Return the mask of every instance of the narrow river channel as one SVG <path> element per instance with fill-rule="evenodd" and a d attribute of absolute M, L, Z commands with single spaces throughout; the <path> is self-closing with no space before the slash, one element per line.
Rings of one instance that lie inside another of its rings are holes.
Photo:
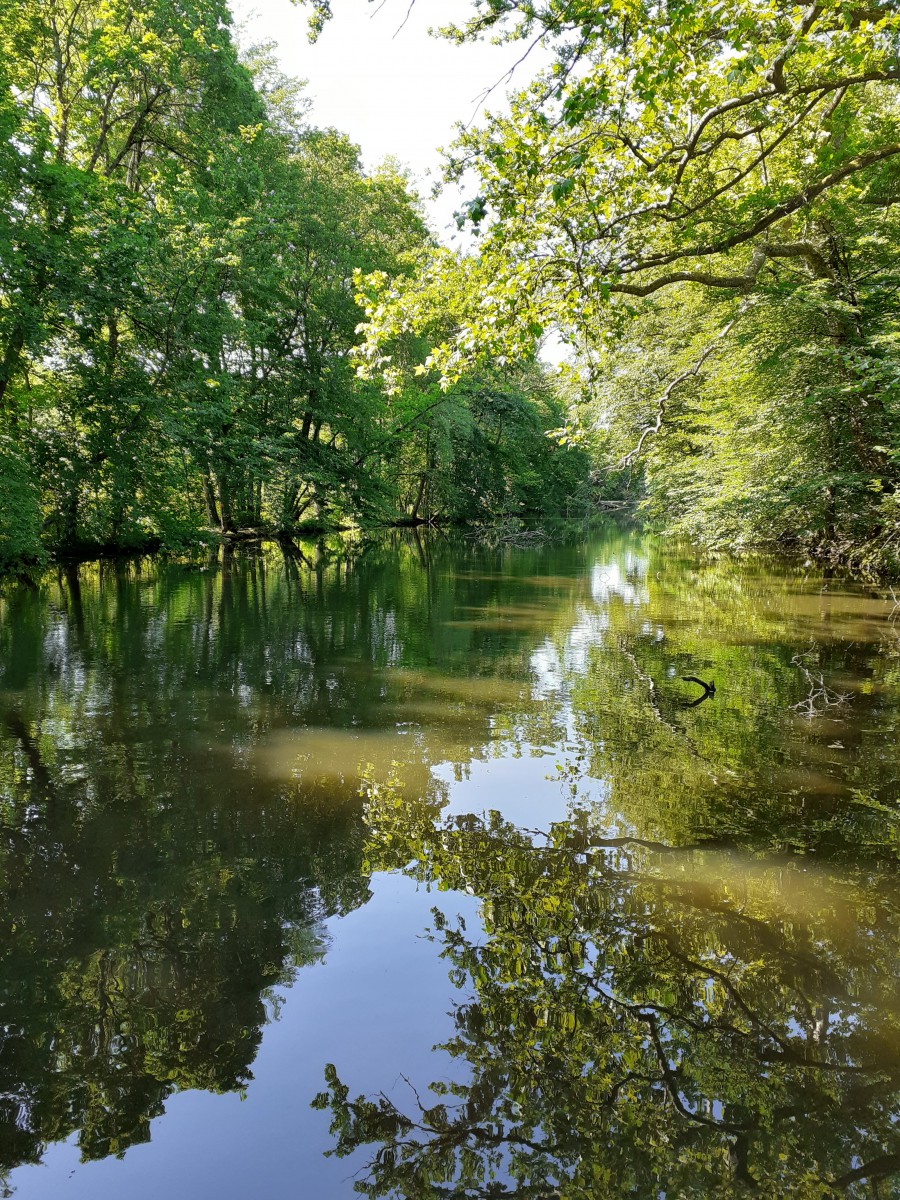
<path fill-rule="evenodd" d="M 772 558 L 725 558 L 613 529 L 496 548 L 462 537 L 398 534 L 373 544 L 321 543 L 287 554 L 275 545 L 195 563 L 96 563 L 50 572 L 37 592 L 8 583 L 0 597 L 0 1192 L 25 1200 L 99 1200 L 432 1198 L 879 1197 L 900 1196 L 900 608 L 871 588 Z"/>

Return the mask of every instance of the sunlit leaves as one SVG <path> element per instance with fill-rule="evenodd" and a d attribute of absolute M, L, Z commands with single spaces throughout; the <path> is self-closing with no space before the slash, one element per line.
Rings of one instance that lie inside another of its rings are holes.
<path fill-rule="evenodd" d="M 463 131 L 447 165 L 451 179 L 467 179 L 475 171 L 477 194 L 458 214 L 480 230 L 477 257 L 466 262 L 469 301 L 453 336 L 435 346 L 433 364 L 450 381 L 473 360 L 523 355 L 534 327 L 559 329 L 584 351 L 607 332 L 617 335 L 632 314 L 626 300 L 684 280 L 741 295 L 761 281 L 757 248 L 806 237 L 824 245 L 823 210 L 830 194 L 846 197 L 856 188 L 895 186 L 898 136 L 895 99 L 898 12 L 892 3 L 873 12 L 850 9 L 835 0 L 807 11 L 788 3 L 756 4 L 741 0 L 666 8 L 635 2 L 607 7 L 509 3 L 474 3 L 467 18 L 444 32 L 456 40 L 489 36 L 537 39 L 554 61 L 511 97 L 508 114 L 488 114 L 480 127 Z M 370 311 L 366 332 L 371 362 L 398 327 L 426 329 L 432 307 L 431 291 L 449 280 L 453 267 L 447 259 L 426 264 L 418 288 L 385 291 Z"/>

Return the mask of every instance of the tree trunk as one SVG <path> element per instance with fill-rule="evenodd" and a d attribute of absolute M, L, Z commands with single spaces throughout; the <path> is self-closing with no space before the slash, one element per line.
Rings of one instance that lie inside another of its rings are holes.
<path fill-rule="evenodd" d="M 62 546 L 71 547 L 77 543 L 79 498 L 75 490 L 64 501 L 62 512 L 63 519 L 62 538 Z"/>
<path fill-rule="evenodd" d="M 24 345 L 24 327 L 18 322 L 13 329 L 3 355 L 2 363 L 0 363 L 0 412 L 3 409 L 5 394 L 17 367 Z"/>
<path fill-rule="evenodd" d="M 221 472 L 217 472 L 216 477 L 220 515 L 220 528 L 227 532 L 235 532 L 235 524 L 230 493 L 227 481 Z"/>
<path fill-rule="evenodd" d="M 208 522 L 209 526 L 221 526 L 214 485 L 209 473 L 208 468 L 204 467 L 201 472 L 202 489 L 206 508 Z"/>
<path fill-rule="evenodd" d="M 417 496 L 413 507 L 410 516 L 413 521 L 418 520 L 419 516 L 419 510 L 424 498 L 428 475 L 427 469 L 421 473 Z"/>

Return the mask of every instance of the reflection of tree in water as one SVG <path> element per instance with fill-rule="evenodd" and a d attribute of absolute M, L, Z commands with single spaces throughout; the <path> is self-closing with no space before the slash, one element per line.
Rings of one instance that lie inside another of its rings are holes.
<path fill-rule="evenodd" d="M 772 845 L 783 832 L 788 796 L 809 821 L 815 812 L 841 842 L 840 813 L 864 794 L 873 804 L 895 808 L 900 765 L 895 732 L 898 713 L 897 637 L 890 623 L 890 604 L 848 585 L 819 592 L 814 582 L 765 559 L 678 558 L 674 548 L 649 545 L 643 558 L 607 558 L 613 566 L 593 576 L 595 607 L 585 606 L 578 622 L 550 638 L 560 693 L 571 708 L 569 736 L 557 752 L 562 772 L 585 801 L 599 798 L 595 820 L 609 830 L 636 831 L 675 842 L 726 835 L 753 814 L 756 837 Z M 716 694 L 697 706 L 691 677 L 716 681 Z M 602 786 L 578 787 L 584 781 L 602 781 Z"/>
<path fill-rule="evenodd" d="M 900 923 L 892 862 L 845 870 L 702 847 L 671 849 L 626 838 L 603 842 L 578 815 L 540 836 L 515 828 L 497 816 L 438 819 L 436 808 L 405 800 L 395 787 L 382 785 L 371 794 L 372 845 L 382 847 L 380 865 L 400 867 L 443 888 L 474 891 L 483 901 L 483 932 L 435 917 L 436 937 L 464 998 L 455 1010 L 456 1034 L 445 1048 L 459 1062 L 458 1083 L 433 1083 L 431 1097 L 352 1099 L 333 1066 L 318 1106 L 331 1108 L 338 1155 L 367 1144 L 377 1149 L 359 1189 L 373 1197 L 612 1197 L 761 1195 L 766 1197 L 885 1196 L 898 1194 L 892 1175 L 900 1170 L 900 1141 L 896 1128 L 900 1087 L 900 998 L 897 988 Z"/>
<path fill-rule="evenodd" d="M 297 968 L 320 958 L 325 948 L 324 919 L 362 904 L 367 897 L 357 799 L 349 788 L 294 784 L 260 776 L 246 752 L 251 731 L 277 709 L 266 679 L 267 647 L 253 639 L 261 579 L 246 567 L 230 578 L 205 579 L 174 571 L 175 585 L 121 575 L 84 588 L 73 573 L 63 586 L 57 611 L 23 603 L 4 628 L 7 702 L 0 745 L 0 924 L 5 934 L 0 955 L 0 1165 L 39 1160 L 46 1144 L 78 1130 L 83 1157 L 99 1158 L 150 1138 L 150 1124 L 172 1092 L 186 1087 L 226 1092 L 247 1085 L 275 987 L 290 982 Z M 167 624 L 142 598 L 147 583 L 162 591 L 174 619 Z M 235 679 L 251 693 L 249 704 L 233 700 Z M 209 730 L 219 725 L 228 732 L 213 746 Z"/>
<path fill-rule="evenodd" d="M 0 901 L 0 924 L 5 929 L 0 1000 L 0 1162 L 7 1167 L 40 1158 L 44 1145 L 77 1129 L 83 1157 L 99 1158 L 149 1138 L 149 1124 L 171 1092 L 188 1087 L 224 1091 L 246 1086 L 266 1018 L 265 991 L 291 980 L 296 969 L 319 958 L 324 950 L 323 918 L 362 904 L 368 892 L 360 867 L 361 841 L 356 813 L 331 811 L 328 796 L 299 798 L 287 789 L 263 791 L 229 775 L 218 795 L 197 787 L 185 776 L 176 795 L 164 795 L 165 762 L 157 773 L 130 771 L 112 749 L 93 760 L 93 784 L 101 783 L 100 796 L 50 770 L 42 797 L 21 783 L 0 827 L 4 887 Z"/>
<path fill-rule="evenodd" d="M 799 757 L 789 722 L 799 683 L 790 655 L 810 647 L 809 630 L 797 616 L 779 617 L 784 583 L 722 562 L 692 566 L 635 557 L 628 536 L 613 535 L 597 551 L 611 567 L 602 597 L 589 592 L 583 545 L 511 552 L 402 540 L 353 562 L 333 548 L 303 556 L 232 555 L 205 572 L 171 566 L 63 571 L 39 599 L 22 591 L 0 596 L 0 1098 L 0 1165 L 38 1159 L 45 1144 L 77 1130 L 87 1157 L 119 1152 L 141 1138 L 173 1089 L 242 1087 L 249 1078 L 272 989 L 322 952 L 322 920 L 366 901 L 365 857 L 391 867 L 418 858 L 449 886 L 465 882 L 485 898 L 489 941 L 480 949 L 463 930 L 441 932 L 459 980 L 475 993 L 460 1011 L 456 1053 L 475 1069 L 463 1116 L 435 1109 L 397 1146 L 399 1113 L 386 1107 L 377 1126 L 335 1095 L 343 1142 L 382 1141 L 381 1188 L 432 1196 L 428 1179 L 471 1180 L 472 1195 L 486 1194 L 482 1168 L 491 1155 L 541 1197 L 556 1171 L 569 1195 L 624 1194 L 629 1177 L 636 1195 L 663 1171 L 674 1196 L 760 1177 L 762 1190 L 839 1178 L 893 1152 L 888 1120 L 895 1055 L 889 986 L 892 916 L 875 866 L 826 876 L 813 910 L 777 906 L 793 870 L 743 870 L 743 859 L 686 853 L 655 858 L 646 846 L 587 852 L 562 840 L 553 852 L 503 824 L 451 828 L 444 848 L 413 808 L 397 813 L 397 855 L 366 843 L 355 787 L 359 759 L 406 757 L 403 777 L 423 795 L 434 763 L 451 763 L 460 776 L 472 759 L 567 743 L 574 793 L 585 776 L 602 780 L 608 800 L 599 822 L 685 844 L 701 833 L 720 847 L 768 845 L 827 852 L 832 862 L 873 862 L 872 848 L 896 845 L 883 731 L 896 723 L 896 704 L 882 687 L 853 701 L 840 806 L 792 809 L 769 767 Z M 714 703 L 686 711 L 668 679 L 674 661 L 680 674 L 709 672 L 721 685 Z M 869 669 L 865 645 L 854 664 L 836 637 L 814 665 L 828 679 Z M 841 1102 L 860 1115 L 857 1142 L 836 1114 Z M 532 691 L 534 654 L 552 667 Z M 896 653 L 872 670 L 897 680 Z M 666 1074 L 653 1038 L 653 1017 L 670 1066 Z M 883 915 L 859 916 L 868 897 Z M 590 1146 L 617 1140 L 601 1159 Z"/>
<path fill-rule="evenodd" d="M 246 1086 L 275 988 L 324 953 L 324 919 L 348 912 L 369 898 L 356 767 L 367 746 L 349 738 L 355 730 L 395 730 L 398 703 L 433 691 L 444 722 L 457 719 L 459 749 L 484 745 L 499 683 L 512 700 L 528 687 L 524 637 L 481 621 L 447 623 L 462 603 L 475 613 L 519 594 L 515 571 L 507 581 L 472 548 L 462 558 L 472 577 L 458 581 L 436 551 L 409 540 L 369 555 L 362 567 L 328 546 L 306 555 L 229 555 L 203 572 L 173 566 L 88 567 L 49 578 L 42 598 L 14 588 L 0 599 L 0 1169 L 40 1159 L 45 1145 L 77 1131 L 83 1156 L 96 1159 L 150 1138 L 150 1123 L 173 1091 L 190 1087 L 224 1091 Z M 298 779 L 296 747 L 320 743 L 345 753 L 328 773 L 317 775 L 322 756 Z M 425 742 L 408 737 L 412 774 L 428 779 Z M 472 655 L 484 668 L 484 698 L 462 703 L 459 694 L 473 691 Z M 274 769 L 268 752 L 281 738 L 292 752 Z"/>

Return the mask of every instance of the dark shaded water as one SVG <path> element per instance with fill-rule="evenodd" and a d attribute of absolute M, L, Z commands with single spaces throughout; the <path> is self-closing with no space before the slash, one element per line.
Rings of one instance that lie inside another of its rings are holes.
<path fill-rule="evenodd" d="M 276 548 L 207 565 L 89 566 L 49 577 L 39 595 L 8 586 L 0 607 L 0 1169 L 16 1197 L 351 1197 L 627 1197 L 900 1195 L 900 926 L 897 720 L 900 716 L 900 633 L 892 604 L 863 588 L 766 561 L 711 559 L 613 531 L 520 549 L 401 537 L 373 548 L 319 545 L 288 559 Z M 685 674 L 716 682 L 709 698 Z"/>

